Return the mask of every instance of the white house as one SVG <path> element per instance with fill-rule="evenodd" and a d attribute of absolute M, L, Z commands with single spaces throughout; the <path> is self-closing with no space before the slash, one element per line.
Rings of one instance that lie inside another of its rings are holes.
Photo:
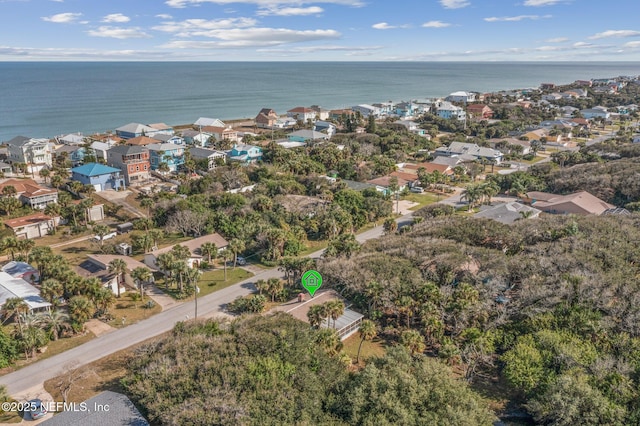
<path fill-rule="evenodd" d="M 14 298 L 19 297 L 26 303 L 30 312 L 46 311 L 50 309 L 51 304 L 42 298 L 38 289 L 22 278 L 15 278 L 6 272 L 0 270 L 0 306 L 3 306 L 9 298 Z"/>
<path fill-rule="evenodd" d="M 308 120 L 314 121 L 316 117 L 317 113 L 314 109 L 305 107 L 296 107 L 287 111 L 287 117 L 293 118 L 306 123 Z"/>
<path fill-rule="evenodd" d="M 44 138 L 37 139 L 21 136 L 17 136 L 6 142 L 8 149 L 8 159 L 12 164 L 19 163 L 27 163 L 29 173 L 35 173 L 39 171 L 43 168 L 52 166 L 52 152 L 51 145 L 48 139 Z"/>
<path fill-rule="evenodd" d="M 368 118 L 371 114 L 372 115 L 376 117 L 380 115 L 381 115 L 381 113 L 380 109 L 374 106 L 367 104 L 362 104 L 354 106 L 351 109 L 356 112 L 359 112 L 364 118 Z"/>
<path fill-rule="evenodd" d="M 227 156 L 225 152 L 196 147 L 188 149 L 192 159 L 197 160 L 207 160 L 207 170 L 209 171 L 215 169 L 217 162 L 221 161 L 225 162 Z"/>
<path fill-rule="evenodd" d="M 199 119 L 194 122 L 193 127 L 197 129 L 201 127 L 213 126 L 216 127 L 226 127 L 226 124 L 222 121 L 218 119 L 204 117 L 200 117 Z"/>
<path fill-rule="evenodd" d="M 219 251 L 227 247 L 228 243 L 221 235 L 214 233 L 190 240 L 180 244 L 181 245 L 187 247 L 190 252 L 190 257 L 186 260 L 189 267 L 198 266 L 200 262 L 207 258 L 201 254 L 200 247 L 205 243 L 211 242 L 214 243 Z M 161 270 L 157 264 L 157 257 L 164 253 L 170 252 L 173 246 L 168 246 L 145 254 L 144 259 L 144 263 L 152 269 L 157 270 Z"/>
<path fill-rule="evenodd" d="M 475 102 L 476 98 L 476 94 L 472 92 L 461 91 L 457 91 L 450 94 L 450 95 L 446 97 L 446 100 L 450 102 L 457 102 L 466 103 Z"/>

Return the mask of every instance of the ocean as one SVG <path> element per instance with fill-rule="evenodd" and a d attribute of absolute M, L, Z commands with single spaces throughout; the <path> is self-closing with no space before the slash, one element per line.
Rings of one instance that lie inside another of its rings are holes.
<path fill-rule="evenodd" d="M 362 103 L 419 99 L 444 96 L 459 90 L 483 92 L 535 87 L 544 82 L 563 84 L 577 80 L 640 74 L 640 63 L 616 62 L 550 63 L 440 62 L 157 62 L 0 62 L 0 142 L 21 135 L 32 137 L 50 137 L 75 132 L 87 134 L 111 130 L 131 122 L 150 123 L 163 122 L 172 125 L 192 123 L 200 117 L 227 119 L 252 118 L 264 107 L 273 108 L 279 115 L 296 106 L 320 105 L 325 108 L 343 108 Z"/>

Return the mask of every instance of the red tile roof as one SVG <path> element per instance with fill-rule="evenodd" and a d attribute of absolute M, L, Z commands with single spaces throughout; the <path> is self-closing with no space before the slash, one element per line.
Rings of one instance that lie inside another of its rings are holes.
<path fill-rule="evenodd" d="M 50 194 L 57 193 L 56 189 L 42 187 L 32 179 L 8 179 L 0 184 L 0 194 L 5 187 L 12 186 L 15 188 L 18 195 L 23 195 L 30 198 L 34 196 Z"/>
<path fill-rule="evenodd" d="M 151 144 L 160 143 L 161 143 L 161 141 L 145 136 L 140 136 L 138 137 L 132 138 L 127 140 L 126 143 L 128 145 L 143 146 Z"/>
<path fill-rule="evenodd" d="M 31 215 L 21 217 L 13 219 L 5 220 L 4 223 L 7 226 L 13 229 L 23 227 L 29 225 L 37 224 L 46 221 L 53 219 L 51 217 L 42 213 L 36 213 Z"/>

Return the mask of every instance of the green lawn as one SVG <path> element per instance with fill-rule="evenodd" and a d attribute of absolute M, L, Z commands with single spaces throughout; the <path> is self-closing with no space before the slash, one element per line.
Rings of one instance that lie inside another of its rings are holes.
<path fill-rule="evenodd" d="M 419 203 L 415 206 L 410 208 L 411 211 L 415 211 L 427 205 L 435 203 L 454 194 L 443 194 L 439 196 L 436 194 L 428 192 L 425 192 L 421 194 L 415 193 L 411 193 L 407 195 L 402 197 L 402 201 L 403 200 Z"/>
<path fill-rule="evenodd" d="M 202 297 L 215 291 L 228 287 L 253 276 L 251 272 L 245 270 L 239 267 L 235 269 L 231 266 L 227 268 L 227 281 L 224 280 L 224 270 L 220 268 L 213 270 L 204 271 L 200 277 L 198 284 L 200 290 L 199 297 Z M 178 299 L 178 293 L 177 289 L 173 287 L 166 290 L 164 286 L 164 279 L 162 278 L 156 281 L 156 285 L 165 292 L 165 293 L 178 300 L 185 301 L 192 300 L 193 296 L 182 299 Z"/>
<path fill-rule="evenodd" d="M 364 367 L 366 360 L 372 357 L 380 357 L 384 355 L 386 351 L 384 343 L 380 338 L 376 338 L 372 341 L 364 341 L 360 354 L 360 361 L 358 365 L 360 367 Z M 360 333 L 358 331 L 344 341 L 343 342 L 343 351 L 352 358 L 354 363 L 356 359 L 359 345 L 361 340 Z"/>

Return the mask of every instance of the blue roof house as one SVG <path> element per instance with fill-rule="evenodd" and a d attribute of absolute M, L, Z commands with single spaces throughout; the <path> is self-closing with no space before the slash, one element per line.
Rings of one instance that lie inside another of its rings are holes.
<path fill-rule="evenodd" d="M 125 182 L 120 169 L 96 163 L 89 163 L 84 165 L 71 169 L 72 175 L 71 179 L 82 183 L 86 185 L 91 185 L 95 188 L 97 193 L 108 189 L 113 189 L 117 190 L 125 187 Z"/>
<path fill-rule="evenodd" d="M 262 157 L 262 149 L 256 146 L 243 144 L 236 144 L 228 153 L 230 160 L 234 161 L 238 161 L 247 164 L 256 162 L 261 161 Z"/>

